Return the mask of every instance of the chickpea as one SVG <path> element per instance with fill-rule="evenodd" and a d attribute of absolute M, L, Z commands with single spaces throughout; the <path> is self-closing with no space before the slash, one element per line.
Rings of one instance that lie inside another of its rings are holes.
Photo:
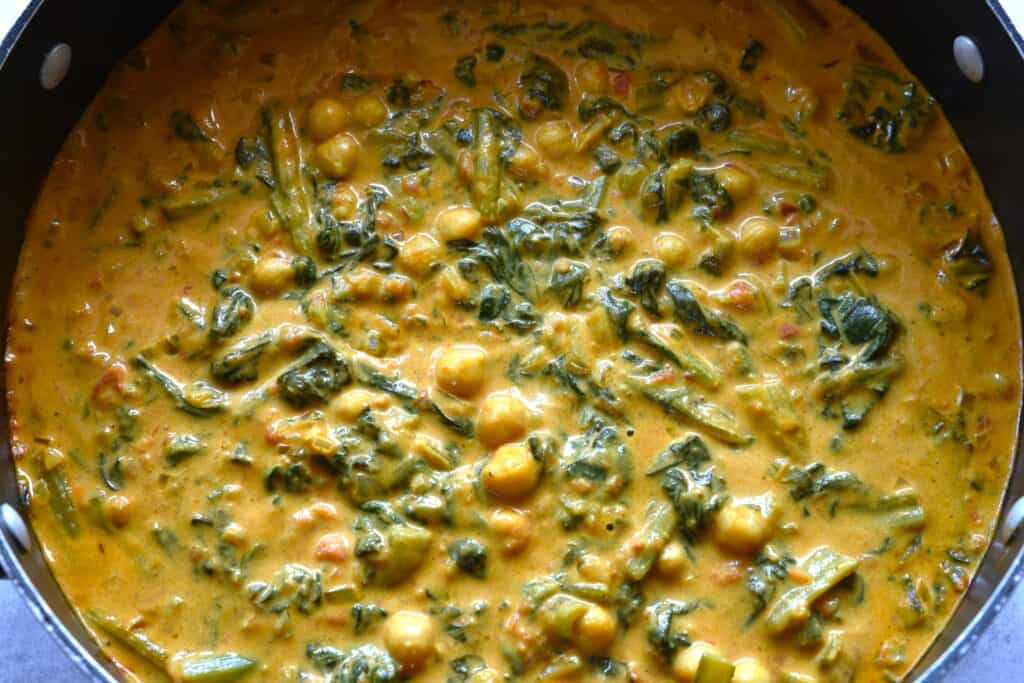
<path fill-rule="evenodd" d="M 480 409 L 477 420 L 476 429 L 479 440 L 488 448 L 494 448 L 502 444 L 521 439 L 525 435 L 527 424 L 528 414 L 526 406 L 523 401 L 513 394 L 492 394 L 485 399 Z"/>
<path fill-rule="evenodd" d="M 450 348 L 442 352 L 435 361 L 434 372 L 437 385 L 446 392 L 460 398 L 470 398 L 478 392 L 484 383 L 484 368 L 487 357 L 486 352 L 478 346 L 461 345 Z"/>
<path fill-rule="evenodd" d="M 471 294 L 470 284 L 465 280 L 456 268 L 448 266 L 444 269 L 440 277 L 440 282 L 442 290 L 449 299 L 454 302 L 463 302 L 468 300 Z"/>
<path fill-rule="evenodd" d="M 542 123 L 538 128 L 535 135 L 535 143 L 547 157 L 556 160 L 567 157 L 575 151 L 572 126 L 566 121 L 559 120 Z"/>
<path fill-rule="evenodd" d="M 501 446 L 490 457 L 481 472 L 484 487 L 492 494 L 503 499 L 512 500 L 521 498 L 532 492 L 539 482 L 541 466 L 525 443 L 515 443 Z"/>
<path fill-rule="evenodd" d="M 125 496 L 121 495 L 112 495 L 105 498 L 102 504 L 102 510 L 105 518 L 114 526 L 120 528 L 125 527 L 129 522 L 131 518 L 131 500 Z"/>
<path fill-rule="evenodd" d="M 523 550 L 529 543 L 532 532 L 530 520 L 523 512 L 510 508 L 498 508 L 490 514 L 489 527 L 494 534 L 501 538 L 502 542 L 501 549 L 507 554 L 515 554 Z"/>
<path fill-rule="evenodd" d="M 398 260 L 401 266 L 416 275 L 421 277 L 429 272 L 433 265 L 438 262 L 442 255 L 442 248 L 438 241 L 429 233 L 421 232 L 413 235 L 404 241 L 399 249 Z"/>
<path fill-rule="evenodd" d="M 268 209 L 261 211 L 256 211 L 251 214 L 249 220 L 249 227 L 255 236 L 262 238 L 270 238 L 280 230 L 282 226 L 280 221 L 272 210 Z"/>
<path fill-rule="evenodd" d="M 536 150 L 526 143 L 519 143 L 509 162 L 509 171 L 512 176 L 521 179 L 526 179 L 537 176 L 543 173 L 544 167 Z"/>
<path fill-rule="evenodd" d="M 240 546 L 247 540 L 248 536 L 245 528 L 238 523 L 232 522 L 225 526 L 221 534 L 222 539 L 228 544 L 236 546 Z"/>
<path fill-rule="evenodd" d="M 740 501 L 732 501 L 718 512 L 715 524 L 715 539 L 721 545 L 730 550 L 743 553 L 752 553 L 765 544 L 774 532 L 775 515 L 769 496 L 766 502 L 755 503 Z"/>
<path fill-rule="evenodd" d="M 633 245 L 635 241 L 633 233 L 631 229 L 625 226 L 611 226 L 607 231 L 608 245 L 614 255 L 620 255 L 629 250 Z"/>
<path fill-rule="evenodd" d="M 504 680 L 501 674 L 494 669 L 486 668 L 475 672 L 469 677 L 468 682 L 471 683 L 500 683 Z"/>
<path fill-rule="evenodd" d="M 660 577 L 668 580 L 677 579 L 681 576 L 687 565 L 688 561 L 688 557 L 685 549 L 681 542 L 674 540 L 669 543 L 662 551 L 657 560 L 654 568 Z"/>
<path fill-rule="evenodd" d="M 596 60 L 589 60 L 582 63 L 576 70 L 576 79 L 579 89 L 583 92 L 598 95 L 607 93 L 609 82 L 609 71 L 607 66 L 604 62 Z"/>
<path fill-rule="evenodd" d="M 388 117 L 388 111 L 386 106 L 377 96 L 371 95 L 363 95 L 355 100 L 352 109 L 352 119 L 359 125 L 365 128 L 372 128 L 381 124 Z"/>
<path fill-rule="evenodd" d="M 695 75 L 685 79 L 673 86 L 670 92 L 670 103 L 678 111 L 687 116 L 695 114 L 708 102 L 713 92 L 713 86 L 707 79 L 702 76 Z"/>
<path fill-rule="evenodd" d="M 758 262 L 762 262 L 769 259 L 778 246 L 779 240 L 779 225 L 770 219 L 762 217 L 752 217 L 742 224 L 739 239 L 740 250 L 750 259 Z"/>
<path fill-rule="evenodd" d="M 573 627 L 573 643 L 583 653 L 589 655 L 597 655 L 607 650 L 615 640 L 617 626 L 616 621 L 609 611 L 597 605 L 593 605 L 577 620 Z"/>
<path fill-rule="evenodd" d="M 474 240 L 478 237 L 483 226 L 483 220 L 479 211 L 470 207 L 458 207 L 445 210 L 438 215 L 434 225 L 444 241 L 466 240 Z"/>
<path fill-rule="evenodd" d="M 360 267 L 346 275 L 344 279 L 347 285 L 347 291 L 350 296 L 357 300 L 370 300 L 380 295 L 382 286 L 383 277 L 376 271 L 366 267 Z"/>
<path fill-rule="evenodd" d="M 307 128 L 310 135 L 314 140 L 324 140 L 340 132 L 347 122 L 348 112 L 343 103 L 331 98 L 320 98 L 311 106 L 307 115 Z"/>
<path fill-rule="evenodd" d="M 756 659 L 747 657 L 739 659 L 734 662 L 734 670 L 732 683 L 771 683 L 772 679 L 771 672 Z"/>
<path fill-rule="evenodd" d="M 689 251 L 688 246 L 684 238 L 677 233 L 671 232 L 663 232 L 656 236 L 654 241 L 655 255 L 669 267 L 677 267 L 683 265 L 687 258 Z"/>
<path fill-rule="evenodd" d="M 341 186 L 339 185 L 332 195 L 332 215 L 339 220 L 347 220 L 355 217 L 358 208 L 359 198 L 355 190 L 350 186 Z"/>
<path fill-rule="evenodd" d="M 589 553 L 582 556 L 579 561 L 577 566 L 577 570 L 582 578 L 588 581 L 603 583 L 611 583 L 614 577 L 615 571 L 613 565 L 607 559 L 595 554 Z"/>
<path fill-rule="evenodd" d="M 334 407 L 335 411 L 341 418 L 351 422 L 357 419 L 359 415 L 373 403 L 375 397 L 371 392 L 365 389 L 357 388 L 350 388 L 345 391 L 335 400 Z"/>
<path fill-rule="evenodd" d="M 249 281 L 253 289 L 257 292 L 264 295 L 272 295 L 281 291 L 293 281 L 295 269 L 292 265 L 291 260 L 279 255 L 265 255 L 258 260 L 249 275 Z"/>
<path fill-rule="evenodd" d="M 739 202 L 748 197 L 752 194 L 754 187 L 754 182 L 751 176 L 747 172 L 736 166 L 729 165 L 718 169 L 715 174 L 719 182 L 733 200 Z"/>
<path fill-rule="evenodd" d="M 414 288 L 412 281 L 406 276 L 399 274 L 392 273 L 384 278 L 382 285 L 382 291 L 383 299 L 387 302 L 395 302 L 407 300 L 412 296 Z"/>
<path fill-rule="evenodd" d="M 314 159 L 317 166 L 322 172 L 335 179 L 341 179 L 351 174 L 356 166 L 359 158 L 359 143 L 352 135 L 340 133 L 324 141 L 315 148 Z"/>
<path fill-rule="evenodd" d="M 691 681 L 695 678 L 701 658 L 706 654 L 721 656 L 720 651 L 712 645 L 704 641 L 693 642 L 689 647 L 677 651 L 672 663 L 672 672 L 677 681 Z"/>
<path fill-rule="evenodd" d="M 432 619 L 424 613 L 410 610 L 402 610 L 390 616 L 384 624 L 383 641 L 390 655 L 406 670 L 416 670 L 423 666 L 436 652 L 436 630 Z"/>

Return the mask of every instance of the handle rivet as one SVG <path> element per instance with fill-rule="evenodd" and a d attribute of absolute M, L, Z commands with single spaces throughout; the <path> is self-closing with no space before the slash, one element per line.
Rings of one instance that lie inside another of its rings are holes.
<path fill-rule="evenodd" d="M 52 90 L 59 86 L 66 76 L 70 67 L 72 52 L 71 47 L 66 43 L 59 43 L 50 49 L 44 57 L 40 70 L 40 84 L 46 90 Z"/>
<path fill-rule="evenodd" d="M 980 83 L 984 77 L 984 61 L 979 47 L 973 39 L 964 35 L 958 35 L 953 42 L 953 53 L 955 61 L 961 72 L 971 83 Z"/>
<path fill-rule="evenodd" d="M 19 547 L 17 548 L 22 552 L 27 552 L 31 546 L 31 537 L 23 519 L 19 513 L 8 503 L 3 503 L 0 507 L 0 519 Z"/>

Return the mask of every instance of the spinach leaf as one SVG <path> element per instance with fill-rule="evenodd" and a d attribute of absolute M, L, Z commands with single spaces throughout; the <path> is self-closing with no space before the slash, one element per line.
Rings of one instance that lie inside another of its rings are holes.
<path fill-rule="evenodd" d="M 251 295 L 239 286 L 223 288 L 220 291 L 221 299 L 213 309 L 209 327 L 209 336 L 214 340 L 222 340 L 232 336 L 245 326 L 252 318 L 255 312 L 256 303 Z"/>
<path fill-rule="evenodd" d="M 477 58 L 471 55 L 458 58 L 455 65 L 454 72 L 456 80 L 471 88 L 477 86 L 477 80 L 475 71 L 477 63 Z"/>
<path fill-rule="evenodd" d="M 994 271 L 994 265 L 980 238 L 980 234 L 975 230 L 968 230 L 962 238 L 945 252 L 944 259 L 947 271 L 963 289 L 976 290 L 983 292 Z"/>
<path fill-rule="evenodd" d="M 448 554 L 462 572 L 479 579 L 485 578 L 487 570 L 487 547 L 475 539 L 459 539 L 449 545 Z"/>
<path fill-rule="evenodd" d="M 568 79 L 564 71 L 547 58 L 532 52 L 528 57 L 523 71 L 519 77 L 518 84 L 523 96 L 520 102 L 520 110 L 524 117 L 531 120 L 543 109 L 557 111 L 561 110 L 569 94 Z"/>
<path fill-rule="evenodd" d="M 747 335 L 733 322 L 722 315 L 710 309 L 705 308 L 699 303 L 691 290 L 681 280 L 671 280 L 665 288 L 673 305 L 675 317 L 686 329 L 697 334 L 728 340 L 732 340 L 747 344 L 748 340 Z"/>
<path fill-rule="evenodd" d="M 351 381 L 351 376 L 348 362 L 334 349 L 325 343 L 318 341 L 295 363 L 277 378 L 277 385 L 280 397 L 292 406 L 300 408 L 319 403 L 325 403 Z"/>

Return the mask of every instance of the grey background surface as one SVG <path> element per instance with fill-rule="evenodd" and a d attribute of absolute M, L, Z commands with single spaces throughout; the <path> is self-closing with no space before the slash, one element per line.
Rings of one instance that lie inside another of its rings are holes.
<path fill-rule="evenodd" d="M 30 613 L 10 581 L 0 581 L 0 682 L 15 682 L 86 683 L 88 679 L 75 668 Z M 958 683 L 1011 683 L 1024 680 L 1024 589 L 1018 589 L 974 649 L 951 674 L 948 681 Z M 0 35 L 4 34 L 23 8 L 23 0 L 0 0 Z M 1019 26 L 1024 26 L 1024 0 L 1003 0 L 1003 5 Z"/>

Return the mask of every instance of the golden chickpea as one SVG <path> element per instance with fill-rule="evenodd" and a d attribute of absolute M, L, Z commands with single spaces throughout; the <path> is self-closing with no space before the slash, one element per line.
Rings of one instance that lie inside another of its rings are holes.
<path fill-rule="evenodd" d="M 535 142 L 540 149 L 548 158 L 557 160 L 567 157 L 575 151 L 572 126 L 567 121 L 561 120 L 544 122 L 538 128 L 535 135 Z"/>
<path fill-rule="evenodd" d="M 779 240 L 779 226 L 773 220 L 763 217 L 751 217 L 742 224 L 739 239 L 740 251 L 753 261 L 762 262 L 769 259 L 777 248 Z"/>
<path fill-rule="evenodd" d="M 674 232 L 663 232 L 656 236 L 654 241 L 655 255 L 669 267 L 677 267 L 684 264 L 689 254 L 688 245 L 682 236 Z"/>
<path fill-rule="evenodd" d="M 470 207 L 458 207 L 445 210 L 438 215 L 435 222 L 435 227 L 444 241 L 466 240 L 474 240 L 478 237 L 483 226 L 483 220 L 479 211 Z"/>
<path fill-rule="evenodd" d="M 770 671 L 756 659 L 747 657 L 739 659 L 734 662 L 734 670 L 732 683 L 772 683 L 772 676 Z"/>
<path fill-rule="evenodd" d="M 654 569 L 661 578 L 668 580 L 678 579 L 686 568 L 688 561 L 688 557 L 685 549 L 682 543 L 674 539 L 663 549 L 656 562 Z"/>
<path fill-rule="evenodd" d="M 359 388 L 349 388 L 339 395 L 334 404 L 335 412 L 343 419 L 351 422 L 356 420 L 365 409 L 370 406 L 374 398 L 373 394 L 367 390 Z"/>
<path fill-rule="evenodd" d="M 434 372 L 437 385 L 446 392 L 460 398 L 470 398 L 479 392 L 484 382 L 485 363 L 487 356 L 485 351 L 477 346 L 460 345 L 444 350 L 437 358 L 434 365 Z"/>
<path fill-rule="evenodd" d="M 448 471 L 452 469 L 452 460 L 450 454 L 446 453 L 443 442 L 429 434 L 419 433 L 414 437 L 411 449 L 412 454 L 417 456 L 433 469 L 441 471 Z"/>
<path fill-rule="evenodd" d="M 307 128 L 311 137 L 316 141 L 324 140 L 340 132 L 347 122 L 348 112 L 344 104 L 332 98 L 320 98 L 311 106 L 307 115 Z"/>
<path fill-rule="evenodd" d="M 617 627 L 615 617 L 607 610 L 594 604 L 575 622 L 573 629 L 573 643 L 581 652 L 587 655 L 596 655 L 606 651 L 615 640 Z"/>
<path fill-rule="evenodd" d="M 315 149 L 314 158 L 317 167 L 329 177 L 337 179 L 345 178 L 352 173 L 358 162 L 359 156 L 359 143 L 352 135 L 340 133 L 319 144 Z"/>
<path fill-rule="evenodd" d="M 625 253 L 632 247 L 635 242 L 634 236 L 632 230 L 626 226 L 611 226 L 607 232 L 608 243 L 609 247 L 613 254 L 617 256 Z"/>
<path fill-rule="evenodd" d="M 477 419 L 476 430 L 479 440 L 488 448 L 495 448 L 503 444 L 521 439 L 526 433 L 528 415 L 527 408 L 523 401 L 515 395 L 503 393 L 489 395 L 482 404 Z"/>
<path fill-rule="evenodd" d="M 709 81 L 702 76 L 695 75 L 682 80 L 671 88 L 669 100 L 672 106 L 681 113 L 688 116 L 695 114 L 707 103 L 713 92 L 713 87 Z"/>
<path fill-rule="evenodd" d="M 748 197 L 752 194 L 754 187 L 754 183 L 753 179 L 747 172 L 736 166 L 729 165 L 719 169 L 715 173 L 715 175 L 722 186 L 734 201 L 739 202 Z"/>
<path fill-rule="evenodd" d="M 368 267 L 360 267 L 346 275 L 344 279 L 347 286 L 347 294 L 356 300 L 371 300 L 381 295 L 383 276 L 378 272 Z"/>
<path fill-rule="evenodd" d="M 501 674 L 494 669 L 486 668 L 474 672 L 468 679 L 469 683 L 500 683 L 504 680 Z"/>
<path fill-rule="evenodd" d="M 439 242 L 429 233 L 421 232 L 411 236 L 403 242 L 399 250 L 398 259 L 400 265 L 411 273 L 421 277 L 429 272 L 434 264 L 438 262 L 442 255 L 442 248 Z"/>
<path fill-rule="evenodd" d="M 526 179 L 538 176 L 543 173 L 544 168 L 539 155 L 535 149 L 526 143 L 520 143 L 513 154 L 509 161 L 509 173 L 514 177 L 521 179 Z"/>
<path fill-rule="evenodd" d="M 707 653 L 714 656 L 721 656 L 720 651 L 712 645 L 704 641 L 693 642 L 688 648 L 678 650 L 672 662 L 672 672 L 676 680 L 688 682 L 694 680 L 702 657 Z"/>
<path fill-rule="evenodd" d="M 614 577 L 615 570 L 611 562 L 597 554 L 587 553 L 580 558 L 577 566 L 577 570 L 582 578 L 588 581 L 603 583 L 610 583 Z"/>
<path fill-rule="evenodd" d="M 350 186 L 343 186 L 339 185 L 332 195 L 332 207 L 331 212 L 333 216 L 339 220 L 346 220 L 354 218 L 358 209 L 359 199 L 358 195 L 354 189 Z"/>
<path fill-rule="evenodd" d="M 125 527 L 129 522 L 131 518 L 131 509 L 132 505 L 130 499 L 122 495 L 112 495 L 105 498 L 102 504 L 102 508 L 104 516 L 113 526 L 120 528 Z"/>
<path fill-rule="evenodd" d="M 501 445 L 490 457 L 481 472 L 484 487 L 492 494 L 502 499 L 513 500 L 521 498 L 532 492 L 539 482 L 541 471 L 541 465 L 534 457 L 529 447 L 523 443 Z"/>
<path fill-rule="evenodd" d="M 255 237 L 264 238 L 269 238 L 279 232 L 282 226 L 280 221 L 275 213 L 270 209 L 254 211 L 250 216 L 249 221 L 249 227 Z"/>
<path fill-rule="evenodd" d="M 317 560 L 340 564 L 346 562 L 350 559 L 352 552 L 352 543 L 348 535 L 344 532 L 332 532 L 322 535 L 318 540 L 314 549 L 314 555 Z"/>
<path fill-rule="evenodd" d="M 502 551 L 508 554 L 515 554 L 523 550 L 529 543 L 532 532 L 530 520 L 525 514 L 512 508 L 498 508 L 491 513 L 489 521 L 489 527 L 493 533 L 501 539 Z"/>
<path fill-rule="evenodd" d="M 371 95 L 363 95 L 356 99 L 352 107 L 352 119 L 360 126 L 367 128 L 372 128 L 380 125 L 388 117 L 388 111 L 386 106 L 377 96 Z"/>
<path fill-rule="evenodd" d="M 413 284 L 411 279 L 404 275 L 393 273 L 384 278 L 382 285 L 382 296 L 385 302 L 397 302 L 407 300 L 412 296 L 414 289 Z"/>
<path fill-rule="evenodd" d="M 221 534 L 222 539 L 228 544 L 236 546 L 240 546 L 246 542 L 248 537 L 246 529 L 241 525 L 235 522 L 231 522 L 225 526 Z"/>
<path fill-rule="evenodd" d="M 609 71 L 607 66 L 603 61 L 595 60 L 587 60 L 580 65 L 576 70 L 576 81 L 581 92 L 597 95 L 606 94 L 609 84 Z"/>
<path fill-rule="evenodd" d="M 291 260 L 279 255 L 265 255 L 257 261 L 249 275 L 249 283 L 256 292 L 267 296 L 276 294 L 293 282 L 295 269 L 292 265 Z"/>
<path fill-rule="evenodd" d="M 436 654 L 436 629 L 431 617 L 421 612 L 406 610 L 402 610 L 391 615 L 384 624 L 383 633 L 383 641 L 390 655 L 406 670 L 417 670 Z"/>
<path fill-rule="evenodd" d="M 468 300 L 471 294 L 471 289 L 470 284 L 466 281 L 455 267 L 447 266 L 442 272 L 440 278 L 440 282 L 442 290 L 449 299 L 454 302 L 463 302 Z"/>
<path fill-rule="evenodd" d="M 759 549 L 771 538 L 775 529 L 775 515 L 769 498 L 768 502 L 760 503 L 751 503 L 740 501 L 732 501 L 718 512 L 715 521 L 715 540 L 722 546 L 735 552 L 750 553 Z"/>

